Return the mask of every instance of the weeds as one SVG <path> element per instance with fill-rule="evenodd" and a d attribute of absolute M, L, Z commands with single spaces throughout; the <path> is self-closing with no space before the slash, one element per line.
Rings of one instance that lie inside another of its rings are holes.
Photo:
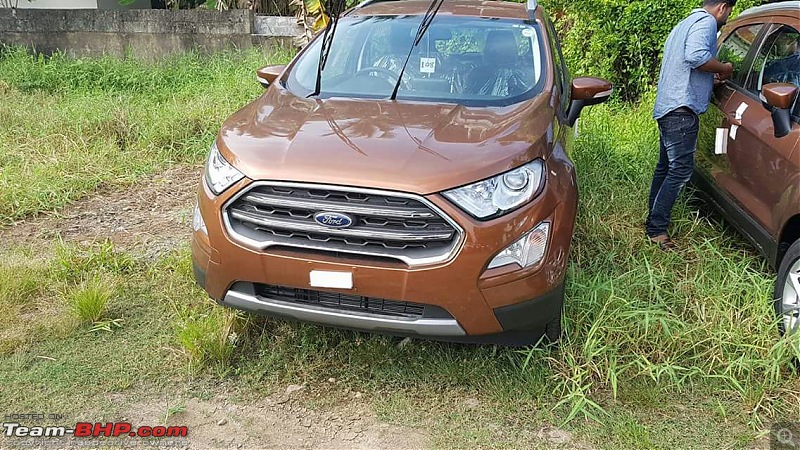
<path fill-rule="evenodd" d="M 263 89 L 255 80 L 254 72 L 258 67 L 287 60 L 291 53 L 281 50 L 265 58 L 260 51 L 222 53 L 210 58 L 187 54 L 152 65 L 131 59 L 72 59 L 59 55 L 48 58 L 29 55 L 23 48 L 0 48 L 0 173 L 0 225 L 6 225 L 26 216 L 44 211 L 54 211 L 102 186 L 123 186 L 132 184 L 145 175 L 178 162 L 196 163 L 202 160 L 224 119 L 237 108 L 258 96 Z"/>
<path fill-rule="evenodd" d="M 190 311 L 188 316 L 182 318 L 177 333 L 177 341 L 184 350 L 192 367 L 198 369 L 210 365 L 216 368 L 222 374 L 228 369 L 234 349 L 237 345 L 239 340 L 236 330 L 238 318 L 238 314 L 230 310 L 213 307 L 204 312 Z"/>
<path fill-rule="evenodd" d="M 92 278 L 66 293 L 66 299 L 69 305 L 71 313 L 82 323 L 97 323 L 106 312 L 108 301 L 113 297 L 113 287 L 105 280 L 98 278 Z"/>

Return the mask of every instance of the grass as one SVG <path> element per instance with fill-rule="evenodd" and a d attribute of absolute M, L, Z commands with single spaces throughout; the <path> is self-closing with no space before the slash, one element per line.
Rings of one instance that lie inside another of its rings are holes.
<path fill-rule="evenodd" d="M 342 403 L 341 389 L 364 392 L 381 419 L 429 429 L 436 447 L 548 447 L 540 434 L 543 424 L 555 424 L 571 432 L 575 440 L 604 448 L 741 448 L 764 443 L 757 438 L 770 423 L 800 415 L 800 383 L 792 362 L 797 344 L 778 337 L 770 297 L 775 276 L 754 250 L 705 206 L 686 195 L 675 208 L 673 234 L 683 248 L 668 255 L 646 244 L 642 236 L 647 191 L 656 156 L 657 131 L 650 115 L 652 94 L 637 105 L 606 105 L 585 110 L 572 156 L 579 174 L 580 206 L 568 275 L 564 336 L 559 348 L 516 349 L 445 344 L 416 340 L 398 347 L 399 339 L 246 316 L 216 307 L 193 283 L 188 248 L 182 247 L 155 262 L 115 249 L 110 243 L 90 245 L 53 242 L 52 258 L 24 245 L 0 249 L 0 383 L 0 402 L 9 410 L 93 411 L 110 415 L 142 394 L 186 389 L 187 395 L 207 397 L 224 383 L 242 402 L 285 389 L 285 384 L 303 384 L 326 391 L 319 405 Z M 38 59 L 13 49 L 0 53 L 0 122 L 9 125 L 0 130 L 0 222 L 11 223 L 43 211 L 52 211 L 103 186 L 124 188 L 144 174 L 186 161 L 200 162 L 222 119 L 260 92 L 251 71 L 266 62 L 257 52 L 224 54 L 210 58 L 188 56 L 150 66 L 135 61 Z M 71 312 L 59 299 L 61 291 L 95 306 L 83 318 L 108 325 L 110 332 L 96 333 L 70 323 Z"/>
<path fill-rule="evenodd" d="M 209 58 L 192 55 L 181 56 L 155 64 L 144 64 L 135 60 L 117 60 L 110 58 L 86 60 L 56 56 L 48 59 L 29 55 L 20 48 L 0 48 L 0 133 L 0 225 L 6 225 L 35 213 L 57 210 L 72 201 L 103 186 L 123 186 L 133 183 L 142 176 L 177 163 L 201 161 L 222 121 L 236 108 L 259 93 L 262 88 L 253 81 L 255 69 L 266 64 L 285 61 L 290 53 L 281 50 L 264 57 L 261 52 L 225 53 Z"/>
<path fill-rule="evenodd" d="M 84 323 L 93 323 L 99 321 L 106 312 L 107 305 L 113 294 L 113 287 L 106 281 L 99 278 L 93 278 L 83 283 L 67 293 L 66 297 L 72 313 L 78 320 Z"/>

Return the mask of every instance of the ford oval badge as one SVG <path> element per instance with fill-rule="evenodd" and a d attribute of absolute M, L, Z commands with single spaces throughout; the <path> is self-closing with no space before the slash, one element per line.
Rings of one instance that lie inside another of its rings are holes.
<path fill-rule="evenodd" d="M 354 220 L 350 215 L 333 212 L 320 212 L 314 215 L 314 220 L 318 223 L 325 226 L 335 228 L 343 228 L 351 226 Z"/>

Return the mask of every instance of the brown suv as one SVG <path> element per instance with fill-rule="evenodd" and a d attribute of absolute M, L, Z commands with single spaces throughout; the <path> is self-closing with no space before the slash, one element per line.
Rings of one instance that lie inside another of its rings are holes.
<path fill-rule="evenodd" d="M 612 88 L 607 81 L 591 78 L 569 79 L 551 21 L 534 1 L 527 4 L 462 0 L 434 3 L 418 0 L 364 2 L 340 17 L 332 33 L 321 33 L 286 66 L 260 68 L 258 78 L 266 87 L 265 93 L 226 120 L 211 151 L 199 189 L 192 245 L 195 278 L 222 305 L 266 314 L 354 329 L 455 341 L 531 343 L 545 334 L 554 341 L 559 336 L 563 283 L 576 214 L 577 188 L 573 165 L 566 154 L 574 123 L 583 107 L 606 100 Z"/>
<path fill-rule="evenodd" d="M 781 332 L 797 330 L 800 304 L 800 187 L 800 103 L 797 99 L 800 80 L 800 0 L 770 4 L 747 10 L 722 30 L 719 39 L 719 58 L 734 63 L 734 73 L 730 79 L 715 88 L 713 106 L 702 119 L 693 184 L 765 255 L 770 264 L 778 270 L 774 301 L 776 313 L 783 319 L 779 322 Z"/>

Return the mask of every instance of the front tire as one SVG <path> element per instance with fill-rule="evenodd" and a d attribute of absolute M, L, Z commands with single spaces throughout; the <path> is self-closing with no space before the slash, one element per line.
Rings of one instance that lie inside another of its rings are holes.
<path fill-rule="evenodd" d="M 800 239 L 792 244 L 786 252 L 781 262 L 778 273 L 774 294 L 774 306 L 776 314 L 780 319 L 778 325 L 780 334 L 791 333 L 797 332 L 800 324 Z"/>

